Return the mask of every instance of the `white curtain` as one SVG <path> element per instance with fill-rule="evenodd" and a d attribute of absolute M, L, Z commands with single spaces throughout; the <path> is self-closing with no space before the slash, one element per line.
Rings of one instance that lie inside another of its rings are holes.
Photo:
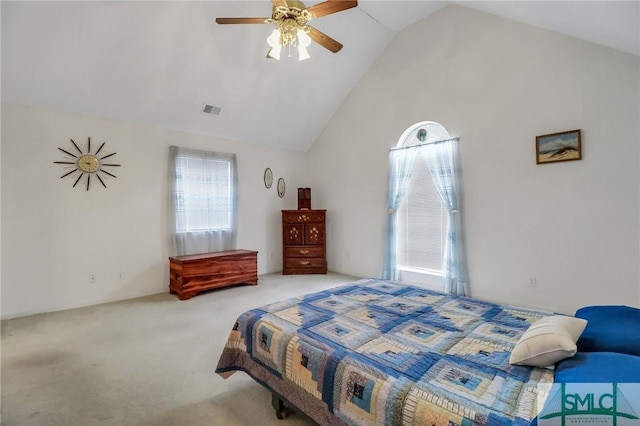
<path fill-rule="evenodd" d="M 397 254 L 397 240 L 396 236 L 397 228 L 397 211 L 406 195 L 411 176 L 412 167 L 416 154 L 415 149 L 408 149 L 390 150 L 389 159 L 388 192 L 387 197 L 386 234 L 386 242 L 383 262 L 382 279 L 398 281 Z"/>
<path fill-rule="evenodd" d="M 171 146 L 169 160 L 169 228 L 172 246 L 172 255 L 184 255 L 228 250 L 235 249 L 238 198 L 237 193 L 237 164 L 235 154 L 218 153 Z"/>
<path fill-rule="evenodd" d="M 449 218 L 449 223 L 445 245 L 443 272 L 444 288 L 447 293 L 465 295 L 469 293 L 466 271 L 465 253 L 460 208 L 460 183 L 458 149 L 458 139 L 452 139 L 424 145 L 420 148 L 436 188 L 448 212 Z"/>

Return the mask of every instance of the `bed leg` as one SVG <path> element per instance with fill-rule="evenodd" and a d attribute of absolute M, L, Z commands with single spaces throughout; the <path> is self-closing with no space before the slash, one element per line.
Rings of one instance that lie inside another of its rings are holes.
<path fill-rule="evenodd" d="M 277 395 L 274 393 L 272 393 L 272 405 L 274 408 L 276 412 L 276 417 L 281 420 L 285 418 L 287 414 L 287 409 L 285 405 L 283 400 Z"/>

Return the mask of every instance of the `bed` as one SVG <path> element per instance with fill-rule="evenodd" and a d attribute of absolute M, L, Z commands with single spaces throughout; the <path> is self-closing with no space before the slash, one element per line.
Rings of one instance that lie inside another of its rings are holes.
<path fill-rule="evenodd" d="M 530 325 L 552 313 L 490 303 L 376 279 L 364 279 L 328 290 L 282 301 L 247 311 L 236 320 L 215 371 L 225 379 L 236 371 L 244 371 L 274 394 L 278 411 L 288 404 L 320 425 L 424 424 L 530 425 L 548 396 L 554 377 L 551 369 L 509 364 L 509 358 L 513 348 Z"/>

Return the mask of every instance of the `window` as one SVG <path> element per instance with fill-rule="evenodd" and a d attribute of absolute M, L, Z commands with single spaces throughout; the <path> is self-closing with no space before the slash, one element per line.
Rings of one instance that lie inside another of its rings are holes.
<path fill-rule="evenodd" d="M 236 158 L 234 154 L 217 153 L 176 147 L 172 146 L 170 150 L 170 218 L 173 252 L 178 255 L 201 253 L 233 249 L 235 244 L 237 209 L 237 185 Z"/>
<path fill-rule="evenodd" d="M 176 156 L 176 196 L 178 200 L 176 207 L 177 217 L 182 219 L 176 223 L 176 232 L 193 232 L 215 230 L 231 230 L 232 181 L 231 170 L 231 161 L 226 158 L 210 158 L 193 155 L 189 153 Z"/>
<path fill-rule="evenodd" d="M 445 128 L 435 122 L 422 122 L 412 126 L 405 131 L 400 138 L 395 149 L 390 151 L 389 176 L 389 189 L 387 207 L 389 214 L 387 225 L 387 239 L 382 277 L 403 282 L 426 285 L 442 289 L 443 271 L 449 216 L 448 208 L 442 201 L 428 168 L 426 145 L 433 142 L 449 139 L 449 135 Z"/>
<path fill-rule="evenodd" d="M 382 274 L 382 278 L 432 286 L 436 277 L 440 278 L 438 286 L 448 293 L 463 295 L 468 294 L 460 202 L 460 175 L 458 155 L 458 138 L 451 138 L 445 128 L 437 123 L 427 121 L 412 126 L 403 133 L 395 149 L 390 150 L 387 201 L 386 238 Z"/>
<path fill-rule="evenodd" d="M 442 275 L 446 234 L 448 225 L 448 213 L 435 186 L 420 148 L 409 149 L 410 155 L 414 156 L 411 168 L 411 173 L 406 194 L 398 210 L 396 219 L 398 229 L 396 235 L 397 265 L 400 272 L 400 279 L 409 282 L 429 282 L 428 278 L 419 275 Z M 397 146 L 404 148 L 416 146 L 449 138 L 448 131 L 438 124 L 433 122 L 423 122 L 410 127 L 401 137 Z"/>

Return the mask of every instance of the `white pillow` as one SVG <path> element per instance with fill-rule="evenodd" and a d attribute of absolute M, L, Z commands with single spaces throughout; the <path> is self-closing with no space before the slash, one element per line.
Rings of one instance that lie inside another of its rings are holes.
<path fill-rule="evenodd" d="M 580 318 L 556 315 L 542 318 L 531 325 L 527 331 L 523 334 L 511 353 L 509 363 L 516 365 L 525 365 L 539 367 L 550 367 L 560 360 L 574 356 L 577 350 L 576 342 L 586 327 L 587 321 Z"/>

